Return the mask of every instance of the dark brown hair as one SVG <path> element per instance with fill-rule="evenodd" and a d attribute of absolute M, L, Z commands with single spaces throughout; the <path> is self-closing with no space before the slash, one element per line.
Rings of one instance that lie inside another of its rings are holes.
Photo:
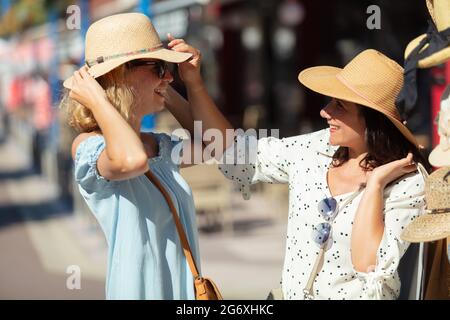
<path fill-rule="evenodd" d="M 366 141 L 368 152 L 366 156 L 360 161 L 359 165 L 363 170 L 368 171 L 385 164 L 406 157 L 410 151 L 413 155 L 413 159 L 416 163 L 420 162 L 429 172 L 431 167 L 426 159 L 421 153 L 419 149 L 405 137 L 389 119 L 381 113 L 373 109 L 359 105 L 360 111 L 365 121 L 366 127 Z M 332 166 L 337 167 L 343 165 L 349 158 L 348 147 L 339 147 L 333 156 Z"/>

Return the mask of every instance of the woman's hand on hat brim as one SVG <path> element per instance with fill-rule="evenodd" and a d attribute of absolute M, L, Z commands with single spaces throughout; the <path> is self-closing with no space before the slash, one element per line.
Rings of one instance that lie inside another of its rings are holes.
<path fill-rule="evenodd" d="M 74 72 L 73 77 L 72 87 L 68 96 L 91 110 L 97 105 L 106 99 L 106 93 L 97 81 L 89 74 L 87 66 L 83 66 L 78 70 Z"/>
<path fill-rule="evenodd" d="M 191 58 L 184 62 L 180 63 L 178 68 L 180 77 L 187 86 L 201 84 L 202 82 L 200 73 L 201 61 L 201 52 L 197 49 L 186 43 L 184 39 L 176 39 L 170 34 L 168 34 L 168 38 L 170 42 L 168 44 L 168 48 L 175 51 L 179 52 L 190 53 L 192 54 Z"/>

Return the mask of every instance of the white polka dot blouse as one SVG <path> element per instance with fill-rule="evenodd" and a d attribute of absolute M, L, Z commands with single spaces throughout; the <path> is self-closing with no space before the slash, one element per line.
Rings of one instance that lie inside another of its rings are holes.
<path fill-rule="evenodd" d="M 219 168 L 224 175 L 238 184 L 245 199 L 250 199 L 250 185 L 259 182 L 289 184 L 289 207 L 285 256 L 281 280 L 284 299 L 303 299 L 303 292 L 319 251 L 319 246 L 314 242 L 313 233 L 315 226 L 326 221 L 318 210 L 318 203 L 325 198 L 331 197 L 326 178 L 333 154 L 337 147 L 329 145 L 329 129 L 324 129 L 313 133 L 280 139 L 270 137 L 257 140 L 255 136 L 240 134 L 233 145 L 226 152 Z M 377 264 L 369 271 L 365 273 L 356 271 L 352 265 L 351 254 L 351 235 L 353 220 L 363 193 L 361 193 L 343 208 L 339 207 L 338 212 L 332 223 L 332 234 L 325 252 L 322 265 L 315 278 L 312 291 L 315 299 L 397 299 L 400 292 L 400 281 L 397 269 L 401 258 L 410 244 L 401 240 L 400 235 L 405 226 L 424 211 L 424 179 L 420 173 L 415 172 L 404 176 L 384 189 L 384 213 L 385 231 L 377 252 Z M 251 155 L 241 164 L 230 164 L 229 159 L 243 159 L 244 150 Z M 334 196 L 338 204 L 346 201 L 353 193 Z M 243 138 L 244 144 L 235 143 Z"/>

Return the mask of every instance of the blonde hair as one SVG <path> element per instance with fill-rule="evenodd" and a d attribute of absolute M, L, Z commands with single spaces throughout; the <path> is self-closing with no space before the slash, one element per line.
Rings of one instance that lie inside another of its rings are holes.
<path fill-rule="evenodd" d="M 125 65 L 122 65 L 96 79 L 105 91 L 107 97 L 111 104 L 113 105 L 126 121 L 129 121 L 131 115 L 132 107 L 135 101 L 135 94 L 126 82 L 126 75 L 127 69 Z M 66 90 L 60 104 L 60 108 L 63 108 L 68 114 L 68 124 L 80 132 L 89 132 L 97 130 L 101 130 L 91 110 L 69 97 L 70 90 Z"/>

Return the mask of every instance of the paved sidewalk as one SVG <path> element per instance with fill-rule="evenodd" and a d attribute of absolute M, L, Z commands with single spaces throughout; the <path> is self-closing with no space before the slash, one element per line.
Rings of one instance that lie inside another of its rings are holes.
<path fill-rule="evenodd" d="M 28 168 L 28 160 L 16 145 L 9 141 L 0 145 L 0 255 L 0 299 L 104 299 L 104 282 L 82 274 L 81 290 L 67 290 L 66 281 L 69 276 L 66 272 L 68 265 L 63 256 L 71 257 L 79 247 L 78 240 L 70 236 L 62 221 L 70 218 L 70 211 L 57 201 L 55 187 L 50 184 L 43 178 L 32 173 Z M 72 264 L 76 264 L 80 261 L 72 260 Z"/>
<path fill-rule="evenodd" d="M 28 160 L 22 150 L 11 141 L 6 141 L 0 148 L 0 253 L 3 257 L 0 261 L 0 298 L 7 299 L 104 299 L 104 282 L 106 266 L 106 245 L 102 234 L 85 220 L 73 215 L 65 205 L 57 200 L 57 188 L 43 177 L 34 175 L 28 169 Z M 203 274 L 212 278 L 219 286 L 225 299 L 265 299 L 270 289 L 279 285 L 284 254 L 284 245 L 286 226 L 283 217 L 287 215 L 273 214 L 278 205 L 256 194 L 250 202 L 242 202 L 239 194 L 233 197 L 233 208 L 231 214 L 234 227 L 231 232 L 200 232 L 200 243 Z M 69 276 L 66 269 L 72 265 L 80 266 L 82 275 L 81 290 L 67 290 L 66 281 Z"/>

